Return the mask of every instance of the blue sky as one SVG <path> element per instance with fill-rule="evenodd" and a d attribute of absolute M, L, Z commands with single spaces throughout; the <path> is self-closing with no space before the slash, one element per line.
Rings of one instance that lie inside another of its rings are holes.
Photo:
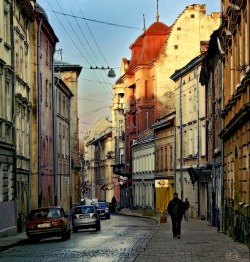
<path fill-rule="evenodd" d="M 156 21 L 156 12 L 157 0 L 52 0 L 36 0 L 45 10 L 49 18 L 49 21 L 59 39 L 56 49 L 62 49 L 62 60 L 73 64 L 77 64 L 83 67 L 79 81 L 79 114 L 80 132 L 84 132 L 84 129 L 92 127 L 95 122 L 101 117 L 105 117 L 110 115 L 110 108 L 112 97 L 112 86 L 119 76 L 119 69 L 122 57 L 130 59 L 131 54 L 129 47 L 142 32 L 143 24 L 143 14 L 145 18 L 146 28 Z M 173 23 L 180 13 L 190 4 L 206 4 L 207 14 L 220 11 L 220 0 L 158 0 L 159 20 L 169 26 Z M 107 78 L 108 70 L 91 70 L 89 66 L 108 67 L 114 68 L 117 77 L 113 78 Z M 56 58 L 61 60 L 61 55 L 56 52 Z"/>

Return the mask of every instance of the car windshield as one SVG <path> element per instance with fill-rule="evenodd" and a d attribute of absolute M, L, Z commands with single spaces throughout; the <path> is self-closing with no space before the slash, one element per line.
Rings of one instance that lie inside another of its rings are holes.
<path fill-rule="evenodd" d="M 107 206 L 108 205 L 104 202 L 99 202 L 98 204 L 98 208 L 106 208 Z"/>
<path fill-rule="evenodd" d="M 82 206 L 78 207 L 75 207 L 75 214 L 79 214 L 90 213 L 94 213 L 94 207 L 92 206 Z"/>
<path fill-rule="evenodd" d="M 32 210 L 30 213 L 29 218 L 32 219 L 46 218 L 53 217 L 61 217 L 61 214 L 59 209 L 57 208 L 45 208 L 47 209 Z"/>

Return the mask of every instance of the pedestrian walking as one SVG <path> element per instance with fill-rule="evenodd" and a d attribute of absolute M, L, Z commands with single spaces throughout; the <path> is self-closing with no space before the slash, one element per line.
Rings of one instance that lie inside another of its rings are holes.
<path fill-rule="evenodd" d="M 178 193 L 175 192 L 173 195 L 173 199 L 169 202 L 167 209 L 167 210 L 171 217 L 172 223 L 172 227 L 173 237 L 176 238 L 180 239 L 181 231 L 181 223 L 183 215 L 186 209 L 186 205 L 185 204 L 182 200 L 178 198 Z"/>
<path fill-rule="evenodd" d="M 114 213 L 116 210 L 117 202 L 115 197 L 114 195 L 111 201 L 111 207 L 113 208 L 111 208 Z"/>
<path fill-rule="evenodd" d="M 188 199 L 189 198 L 185 198 L 185 201 L 184 202 L 186 206 L 186 211 L 185 209 L 184 217 L 185 221 L 188 221 L 188 217 L 190 205 Z"/>

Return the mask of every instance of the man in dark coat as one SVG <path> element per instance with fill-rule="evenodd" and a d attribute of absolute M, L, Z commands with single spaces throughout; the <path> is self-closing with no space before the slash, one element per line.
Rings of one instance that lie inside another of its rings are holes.
<path fill-rule="evenodd" d="M 174 193 L 173 195 L 173 199 L 169 202 L 167 209 L 167 210 L 171 217 L 172 223 L 172 227 L 173 237 L 176 238 L 180 238 L 181 232 L 181 223 L 184 212 L 185 214 L 186 207 L 185 203 L 180 199 L 178 197 L 178 193 Z"/>

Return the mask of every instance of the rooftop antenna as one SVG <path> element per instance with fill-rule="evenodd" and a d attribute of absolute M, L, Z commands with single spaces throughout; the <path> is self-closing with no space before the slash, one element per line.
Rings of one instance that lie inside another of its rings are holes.
<path fill-rule="evenodd" d="M 159 22 L 159 18 L 158 9 L 158 0 L 157 1 L 157 10 L 156 21 Z"/>
<path fill-rule="evenodd" d="M 62 61 L 62 48 L 59 48 L 57 51 L 61 58 Z"/>
<path fill-rule="evenodd" d="M 145 22 L 145 17 L 143 13 L 143 25 L 144 25 L 143 30 L 145 33 L 146 29 Z"/>

